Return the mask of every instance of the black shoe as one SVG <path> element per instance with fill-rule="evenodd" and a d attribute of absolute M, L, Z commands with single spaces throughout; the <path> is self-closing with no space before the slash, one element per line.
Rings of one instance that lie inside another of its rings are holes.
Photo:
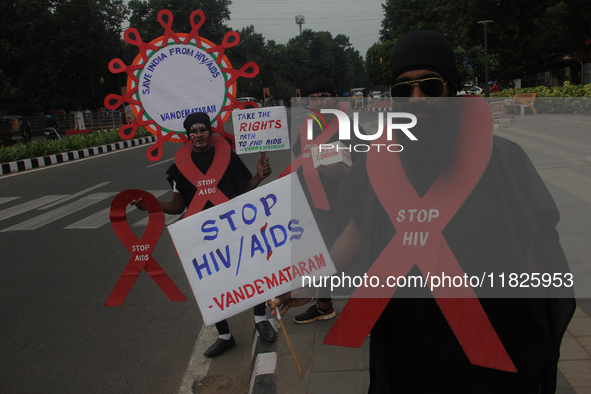
<path fill-rule="evenodd" d="M 215 343 L 206 350 L 204 354 L 206 357 L 213 358 L 217 357 L 221 355 L 226 351 L 236 346 L 236 344 L 233 335 L 230 339 L 226 340 L 218 338 Z"/>
<path fill-rule="evenodd" d="M 263 340 L 267 342 L 271 342 L 275 341 L 276 337 L 276 333 L 271 324 L 266 320 L 258 323 L 255 323 L 255 327 L 257 330 L 260 336 Z"/>
<path fill-rule="evenodd" d="M 300 324 L 311 323 L 318 320 L 326 320 L 334 318 L 336 314 L 332 305 L 332 302 L 329 309 L 325 310 L 321 310 L 318 305 L 318 303 L 316 303 L 303 313 L 294 317 L 294 322 Z"/>

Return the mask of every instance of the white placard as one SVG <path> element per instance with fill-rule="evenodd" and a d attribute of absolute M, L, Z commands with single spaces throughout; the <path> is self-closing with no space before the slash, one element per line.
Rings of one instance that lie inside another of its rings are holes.
<path fill-rule="evenodd" d="M 169 231 L 202 314 L 205 324 L 210 325 L 253 307 L 267 300 L 302 286 L 302 277 L 318 278 L 334 274 L 336 271 L 302 190 L 297 175 L 291 174 L 224 203 L 184 219 L 168 227 Z"/>
<path fill-rule="evenodd" d="M 236 146 L 236 153 L 239 154 L 277 150 L 290 149 L 288 124 L 287 117 L 286 108 L 282 106 L 273 107 L 259 108 L 232 111 L 232 116 Z"/>
<path fill-rule="evenodd" d="M 342 142 L 338 141 L 335 143 L 333 143 L 331 147 L 328 147 L 328 144 L 322 145 L 322 149 L 318 146 L 311 147 L 311 152 L 313 160 L 314 168 L 316 168 L 320 165 L 329 165 L 335 163 L 342 162 L 350 166 L 352 165 L 352 160 L 349 148 L 346 148 Z"/>

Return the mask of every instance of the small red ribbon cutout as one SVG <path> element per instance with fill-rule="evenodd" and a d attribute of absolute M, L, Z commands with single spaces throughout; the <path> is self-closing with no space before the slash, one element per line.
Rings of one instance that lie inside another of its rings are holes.
<path fill-rule="evenodd" d="M 157 19 L 161 25 L 165 30 L 165 34 L 164 34 L 162 39 L 161 48 L 167 46 L 169 38 L 173 38 L 176 44 L 180 44 L 180 40 L 176 33 L 172 30 L 173 16 L 172 12 L 167 9 L 163 9 L 159 11 Z"/>
<path fill-rule="evenodd" d="M 405 276 L 416 263 L 423 274 L 458 276 L 463 276 L 463 271 L 443 236 L 442 231 L 466 200 L 480 179 L 489 162 L 492 144 L 492 115 L 485 100 L 462 100 L 462 118 L 452 168 L 439 176 L 425 195 L 421 199 L 408 179 L 401 164 L 399 155 L 388 152 L 368 152 L 367 170 L 371 184 L 396 230 L 395 235 L 367 272 L 368 277 L 376 276 L 384 280 L 389 276 Z M 474 365 L 512 372 L 516 369 L 471 287 L 459 287 L 448 289 L 437 288 L 433 290 L 433 295 L 469 360 Z M 361 287 L 356 290 L 324 340 L 324 344 L 357 347 L 361 345 L 395 292 L 396 287 Z M 430 221 L 396 220 L 399 209 L 415 209 L 433 213 Z M 389 143 L 383 137 L 381 143 Z"/>
<path fill-rule="evenodd" d="M 124 38 L 127 43 L 137 46 L 144 62 L 144 63 L 148 63 L 147 48 L 154 51 L 158 51 L 160 48 L 156 46 L 149 43 L 143 42 L 139 33 L 137 29 L 133 28 L 128 28 L 124 33 Z"/>
<path fill-rule="evenodd" d="M 128 263 L 107 300 L 103 306 L 118 306 L 123 303 L 140 273 L 144 269 L 171 301 L 186 301 L 185 297 L 179 289 L 151 255 L 164 227 L 164 213 L 156 198 L 148 192 L 136 189 L 128 189 L 118 194 L 114 199 L 111 205 L 110 218 L 114 232 L 132 255 Z M 149 214 L 149 219 L 147 227 L 142 237 L 138 239 L 131 230 L 127 222 L 126 209 L 130 202 L 139 198 L 143 200 Z"/>
<path fill-rule="evenodd" d="M 305 118 L 300 130 L 300 136 L 301 152 L 299 156 L 280 174 L 279 178 L 296 171 L 301 166 L 303 166 L 303 175 L 314 205 L 318 209 L 329 210 L 330 206 L 320 179 L 318 170 L 314 167 L 311 153 L 310 146 L 318 146 L 322 144 L 326 144 L 334 135 L 339 129 L 339 124 L 338 120 L 335 116 L 326 129 L 313 141 L 309 141 L 307 137 L 307 121 L 310 117 Z M 349 106 L 348 102 L 342 102 L 337 105 L 337 109 L 346 112 Z"/>
<path fill-rule="evenodd" d="M 239 69 L 237 70 L 230 68 L 222 68 L 221 71 L 225 73 L 231 74 L 233 76 L 224 84 L 228 89 L 239 77 L 252 78 L 258 75 L 259 71 L 259 67 L 256 63 L 252 62 L 248 62 Z"/>
<path fill-rule="evenodd" d="M 185 144 L 179 149 L 175 155 L 175 163 L 182 175 L 195 186 L 197 190 L 186 212 L 185 217 L 187 217 L 200 212 L 209 200 L 216 206 L 229 200 L 216 186 L 224 174 L 230 162 L 231 152 L 228 142 L 222 137 L 218 135 L 212 135 L 211 141 L 215 150 L 213 161 L 205 175 L 196 167 L 191 158 L 192 144 L 189 142 Z"/>
<path fill-rule="evenodd" d="M 203 11 L 199 10 L 196 10 L 191 13 L 190 17 L 191 31 L 184 39 L 183 44 L 187 44 L 194 38 L 198 47 L 202 46 L 201 38 L 198 32 L 200 28 L 205 22 L 205 15 Z M 199 19 L 196 23 L 196 17 L 199 17 Z"/>
<path fill-rule="evenodd" d="M 216 62 L 218 66 L 220 65 L 224 55 L 225 50 L 229 48 L 234 47 L 239 44 L 240 38 L 238 33 L 234 31 L 229 31 L 225 36 L 221 44 L 217 46 L 210 48 L 206 50 L 207 53 L 218 52 L 218 55 L 216 59 Z"/>

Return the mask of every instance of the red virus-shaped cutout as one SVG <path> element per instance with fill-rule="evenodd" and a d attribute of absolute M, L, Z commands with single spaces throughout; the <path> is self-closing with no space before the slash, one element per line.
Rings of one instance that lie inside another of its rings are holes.
<path fill-rule="evenodd" d="M 223 125 L 235 108 L 244 109 L 247 104 L 236 101 L 236 82 L 239 77 L 254 78 L 259 72 L 258 64 L 250 61 L 235 71 L 224 54 L 226 49 L 234 47 L 240 42 L 240 35 L 233 30 L 226 34 L 221 44 L 216 45 L 199 35 L 199 30 L 205 21 L 205 14 L 199 10 L 193 11 L 190 17 L 191 33 L 176 33 L 172 30 L 173 14 L 168 10 L 161 10 L 158 15 L 158 20 L 164 29 L 164 34 L 148 43 L 143 41 L 137 29 L 131 27 L 125 31 L 124 38 L 126 42 L 138 47 L 138 54 L 130 66 L 126 65 L 120 58 L 113 59 L 109 65 L 109 70 L 114 74 L 123 73 L 127 74 L 127 84 L 121 95 L 109 94 L 104 101 L 106 108 L 113 110 L 123 106 L 126 112 L 131 111 L 135 120 L 120 128 L 120 136 L 127 140 L 133 138 L 138 128 L 143 127 L 156 136 L 157 140 L 147 153 L 148 160 L 157 161 L 162 157 L 162 144 L 167 141 L 183 143 L 187 141 L 183 124 L 184 119 L 192 112 L 205 112 L 210 116 L 213 132 L 235 141 L 233 135 L 224 131 Z"/>

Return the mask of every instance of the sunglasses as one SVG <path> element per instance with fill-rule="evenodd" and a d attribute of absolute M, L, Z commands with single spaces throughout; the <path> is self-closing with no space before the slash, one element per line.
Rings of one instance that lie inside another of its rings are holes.
<path fill-rule="evenodd" d="M 447 81 L 437 77 L 431 77 L 427 78 L 402 82 L 392 85 L 390 92 L 393 99 L 398 102 L 405 102 L 411 97 L 415 86 L 418 86 L 421 91 L 428 97 L 440 97 L 443 95 Z"/>

